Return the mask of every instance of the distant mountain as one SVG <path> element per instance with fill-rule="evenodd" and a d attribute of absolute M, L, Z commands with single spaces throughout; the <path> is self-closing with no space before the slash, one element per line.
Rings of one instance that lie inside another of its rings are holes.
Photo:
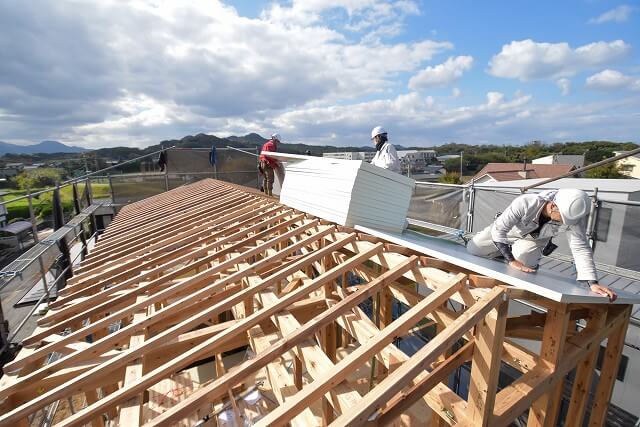
<path fill-rule="evenodd" d="M 43 141 L 37 144 L 31 145 L 20 145 L 3 142 L 0 141 L 0 155 L 9 154 L 17 154 L 56 153 L 77 153 L 89 151 L 89 150 L 80 147 L 68 146 L 56 141 Z"/>
<path fill-rule="evenodd" d="M 256 133 L 251 133 L 241 137 L 235 136 L 230 136 L 226 138 L 227 140 L 243 144 L 254 146 L 261 146 L 268 140 Z"/>
<path fill-rule="evenodd" d="M 178 140 L 166 140 L 157 145 L 146 147 L 145 152 L 152 152 L 160 149 L 160 146 L 168 147 L 175 146 L 181 148 L 209 148 L 214 145 L 217 148 L 224 148 L 228 146 L 238 148 L 247 148 L 252 147 L 261 148 L 267 139 L 255 133 L 250 133 L 243 136 L 231 136 L 224 138 L 214 136 L 200 133 L 194 136 L 190 135 Z M 308 150 L 314 155 L 320 155 L 324 152 L 373 150 L 373 146 L 367 147 L 354 147 L 316 146 L 297 143 L 293 144 L 285 143 L 281 143 L 278 147 L 278 151 L 286 153 L 301 154 L 305 154 Z"/>

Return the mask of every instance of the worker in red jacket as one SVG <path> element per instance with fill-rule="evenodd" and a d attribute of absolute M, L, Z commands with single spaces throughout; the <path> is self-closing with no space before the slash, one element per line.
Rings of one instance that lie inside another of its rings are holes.
<path fill-rule="evenodd" d="M 263 190 L 267 195 L 271 196 L 272 194 L 274 179 L 274 171 L 278 170 L 281 166 L 278 161 L 261 153 L 259 157 L 259 170 L 263 177 Z M 278 133 L 271 134 L 271 139 L 264 144 L 261 151 L 263 152 L 268 151 L 273 152 L 277 152 L 277 145 L 280 141 L 281 137 Z"/>

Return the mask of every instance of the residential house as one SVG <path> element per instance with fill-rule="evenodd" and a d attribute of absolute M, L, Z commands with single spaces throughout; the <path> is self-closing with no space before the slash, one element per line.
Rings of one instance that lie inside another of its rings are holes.
<path fill-rule="evenodd" d="M 615 163 L 620 167 L 620 172 L 623 174 L 636 179 L 640 178 L 640 153 L 632 156 L 619 160 Z M 620 155 L 626 152 L 614 152 L 615 155 Z"/>
<path fill-rule="evenodd" d="M 474 177 L 474 183 L 481 183 L 508 181 L 525 179 L 546 178 L 556 177 L 567 173 L 577 168 L 571 164 L 537 164 L 515 163 L 487 163 Z"/>
<path fill-rule="evenodd" d="M 532 160 L 532 164 L 562 165 L 572 165 L 578 168 L 584 167 L 585 162 L 585 158 L 584 154 L 580 155 L 551 154 L 547 156 Z"/>

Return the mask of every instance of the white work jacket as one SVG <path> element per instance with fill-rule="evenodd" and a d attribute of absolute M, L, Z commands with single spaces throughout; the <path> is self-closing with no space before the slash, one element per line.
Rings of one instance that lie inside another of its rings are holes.
<path fill-rule="evenodd" d="M 377 151 L 371 163 L 372 164 L 379 167 L 390 170 L 397 173 L 401 173 L 400 163 L 398 157 L 397 152 L 394 146 L 388 142 L 385 142 L 380 151 Z"/>
<path fill-rule="evenodd" d="M 547 201 L 553 201 L 556 191 L 547 191 L 537 194 L 525 194 L 516 198 L 494 222 L 491 229 L 492 241 L 500 243 L 513 244 L 515 234 L 516 238 L 523 238 L 540 226 L 538 222 L 542 209 Z M 544 225 L 540 231 L 539 239 L 555 237 L 561 232 L 566 232 L 568 243 L 574 259 L 577 273 L 577 280 L 597 280 L 596 270 L 593 258 L 593 254 L 586 235 L 586 218 L 571 226 L 549 222 Z"/>

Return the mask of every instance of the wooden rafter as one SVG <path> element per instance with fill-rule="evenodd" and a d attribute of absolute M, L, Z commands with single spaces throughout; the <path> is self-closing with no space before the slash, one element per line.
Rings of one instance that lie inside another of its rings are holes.
<path fill-rule="evenodd" d="M 124 207 L 30 336 L 15 361 L 8 363 L 0 383 L 1 425 L 26 424 L 28 418 L 54 402 L 82 394 L 87 406 L 65 416 L 57 426 L 104 425 L 104 415 L 112 425 L 141 425 L 192 424 L 203 416 L 214 417 L 226 407 L 237 421 L 251 410 L 264 416 L 258 425 L 306 425 L 322 423 L 336 425 L 405 425 L 443 424 L 504 426 L 529 409 L 529 425 L 550 425 L 556 420 L 558 393 L 565 374 L 577 367 L 569 409 L 571 425 L 581 425 L 599 343 L 608 338 L 605 359 L 590 422 L 601 426 L 611 394 L 630 313 L 629 306 L 559 304 L 451 264 L 290 209 L 256 192 L 214 180 L 203 180 Z M 468 399 L 463 399 L 447 386 L 446 379 L 465 362 L 471 365 Z M 438 333 L 413 355 L 407 355 L 396 345 L 399 338 L 431 329 Z M 513 298 L 530 299 L 548 311 L 507 318 L 507 308 Z M 522 377 L 498 392 L 498 375 L 502 361 L 522 372 Z M 185 369 L 213 364 L 214 377 L 197 383 Z M 242 389 L 273 396 L 260 404 L 244 402 Z M 540 354 L 510 340 L 511 336 L 540 341 Z M 235 360 L 231 353 L 250 350 L 252 358 Z M 576 319 L 584 319 L 586 327 L 578 332 L 570 331 Z M 393 308 L 398 302 L 408 306 L 400 316 Z M 61 355 L 50 363 L 49 354 Z"/>

